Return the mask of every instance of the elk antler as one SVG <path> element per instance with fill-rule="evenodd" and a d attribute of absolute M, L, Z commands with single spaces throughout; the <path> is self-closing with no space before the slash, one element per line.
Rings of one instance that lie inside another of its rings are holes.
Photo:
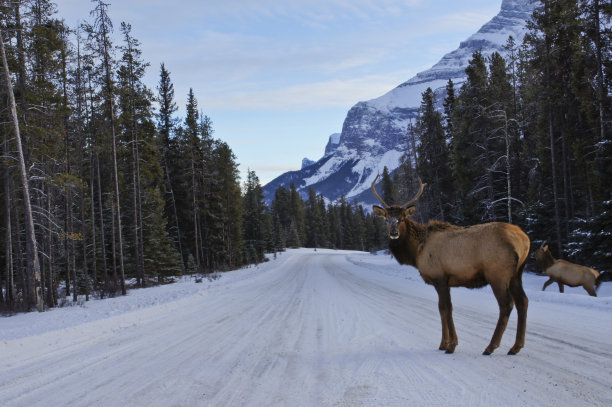
<path fill-rule="evenodd" d="M 389 205 L 385 203 L 383 199 L 380 197 L 375 188 L 375 184 L 380 174 L 378 174 L 374 180 L 371 185 L 371 188 L 376 198 L 378 199 L 385 209 L 389 208 Z"/>
<path fill-rule="evenodd" d="M 409 201 L 403 205 L 402 204 L 402 208 L 406 208 L 418 200 L 422 194 L 424 190 L 424 188 L 427 184 L 422 183 L 421 179 L 419 177 L 419 190 L 415 196 Z"/>

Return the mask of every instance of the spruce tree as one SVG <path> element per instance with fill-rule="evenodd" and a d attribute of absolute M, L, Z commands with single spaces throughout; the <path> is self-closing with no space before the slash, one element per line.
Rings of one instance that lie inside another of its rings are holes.
<path fill-rule="evenodd" d="M 392 205 L 396 203 L 395 200 L 396 196 L 395 189 L 395 185 L 392 179 L 388 169 L 385 165 L 384 167 L 381 179 L 382 186 L 381 187 L 381 192 L 383 200 L 389 205 Z"/>
<path fill-rule="evenodd" d="M 420 177 L 429 184 L 428 192 L 421 201 L 421 210 L 427 214 L 424 218 L 434 218 L 443 220 L 447 218 L 447 207 L 452 195 L 451 187 L 452 181 L 449 163 L 450 159 L 443 124 L 442 114 L 435 108 L 436 102 L 435 94 L 430 87 L 422 95 L 422 100 L 416 126 L 416 131 L 419 137 L 418 154 L 418 167 Z"/>
<path fill-rule="evenodd" d="M 161 163 L 164 176 L 164 198 L 165 202 L 164 209 L 164 215 L 168 222 L 168 229 L 181 258 L 181 265 L 185 263 L 182 246 L 182 238 L 174 187 L 172 169 L 178 169 L 177 160 L 180 156 L 180 152 L 175 138 L 172 138 L 175 128 L 177 120 L 173 116 L 178 109 L 174 100 L 174 88 L 170 78 L 170 72 L 166 70 L 165 66 L 162 62 L 160 69 L 160 80 L 157 88 L 158 92 L 157 101 L 159 105 L 159 111 L 157 114 L 157 131 L 158 137 L 157 144 L 159 148 L 161 156 Z"/>
<path fill-rule="evenodd" d="M 264 261 L 264 252 L 266 244 L 265 227 L 265 208 L 263 191 L 258 178 L 254 171 L 249 170 L 247 173 L 247 179 L 244 186 L 243 209 L 243 237 L 249 258 L 248 262 L 258 263 Z"/>

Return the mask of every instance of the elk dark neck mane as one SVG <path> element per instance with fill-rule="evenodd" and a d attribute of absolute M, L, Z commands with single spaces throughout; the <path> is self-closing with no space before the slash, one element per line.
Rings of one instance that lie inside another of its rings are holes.
<path fill-rule="evenodd" d="M 426 227 L 419 223 L 406 218 L 400 226 L 400 236 L 398 239 L 390 240 L 389 247 L 392 254 L 400 264 L 416 266 L 416 259 L 421 245 L 425 242 L 426 236 Z"/>
<path fill-rule="evenodd" d="M 550 267 L 554 264 L 555 260 L 551 252 L 547 250 L 543 252 L 543 256 L 537 259 L 538 264 L 541 270 L 544 271 Z"/>
<path fill-rule="evenodd" d="M 429 234 L 439 231 L 451 229 L 458 229 L 461 227 L 448 223 L 435 220 L 430 220 L 426 226 L 422 224 L 406 218 L 400 226 L 400 238 L 394 240 L 390 240 L 389 247 L 391 252 L 400 264 L 411 265 L 417 268 L 416 259 L 422 246 L 425 242 Z"/>

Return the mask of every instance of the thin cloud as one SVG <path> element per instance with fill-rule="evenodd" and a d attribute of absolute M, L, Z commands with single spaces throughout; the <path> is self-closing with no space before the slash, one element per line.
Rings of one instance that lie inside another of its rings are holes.
<path fill-rule="evenodd" d="M 332 80 L 298 84 L 276 89 L 256 89 L 249 91 L 239 91 L 227 94 L 218 94 L 211 97 L 205 95 L 200 101 L 213 109 L 276 110 L 306 110 L 324 108 L 349 108 L 358 101 L 372 99 L 392 89 L 402 81 L 398 78 L 406 78 L 412 76 L 413 72 L 402 71 L 387 75 L 371 75 L 343 80 L 337 79 Z"/>

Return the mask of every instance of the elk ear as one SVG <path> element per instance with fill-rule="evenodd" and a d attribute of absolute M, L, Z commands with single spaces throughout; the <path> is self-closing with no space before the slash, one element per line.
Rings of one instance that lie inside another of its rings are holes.
<path fill-rule="evenodd" d="M 545 245 L 543 248 L 544 251 L 548 251 L 549 247 L 548 245 Z"/>
<path fill-rule="evenodd" d="M 376 216 L 382 217 L 386 217 L 387 213 L 386 210 L 379 206 L 375 205 L 373 205 L 373 211 Z"/>
<path fill-rule="evenodd" d="M 404 209 L 403 213 L 404 217 L 411 217 L 415 214 L 417 209 L 415 205 L 408 206 L 410 207 Z"/>

